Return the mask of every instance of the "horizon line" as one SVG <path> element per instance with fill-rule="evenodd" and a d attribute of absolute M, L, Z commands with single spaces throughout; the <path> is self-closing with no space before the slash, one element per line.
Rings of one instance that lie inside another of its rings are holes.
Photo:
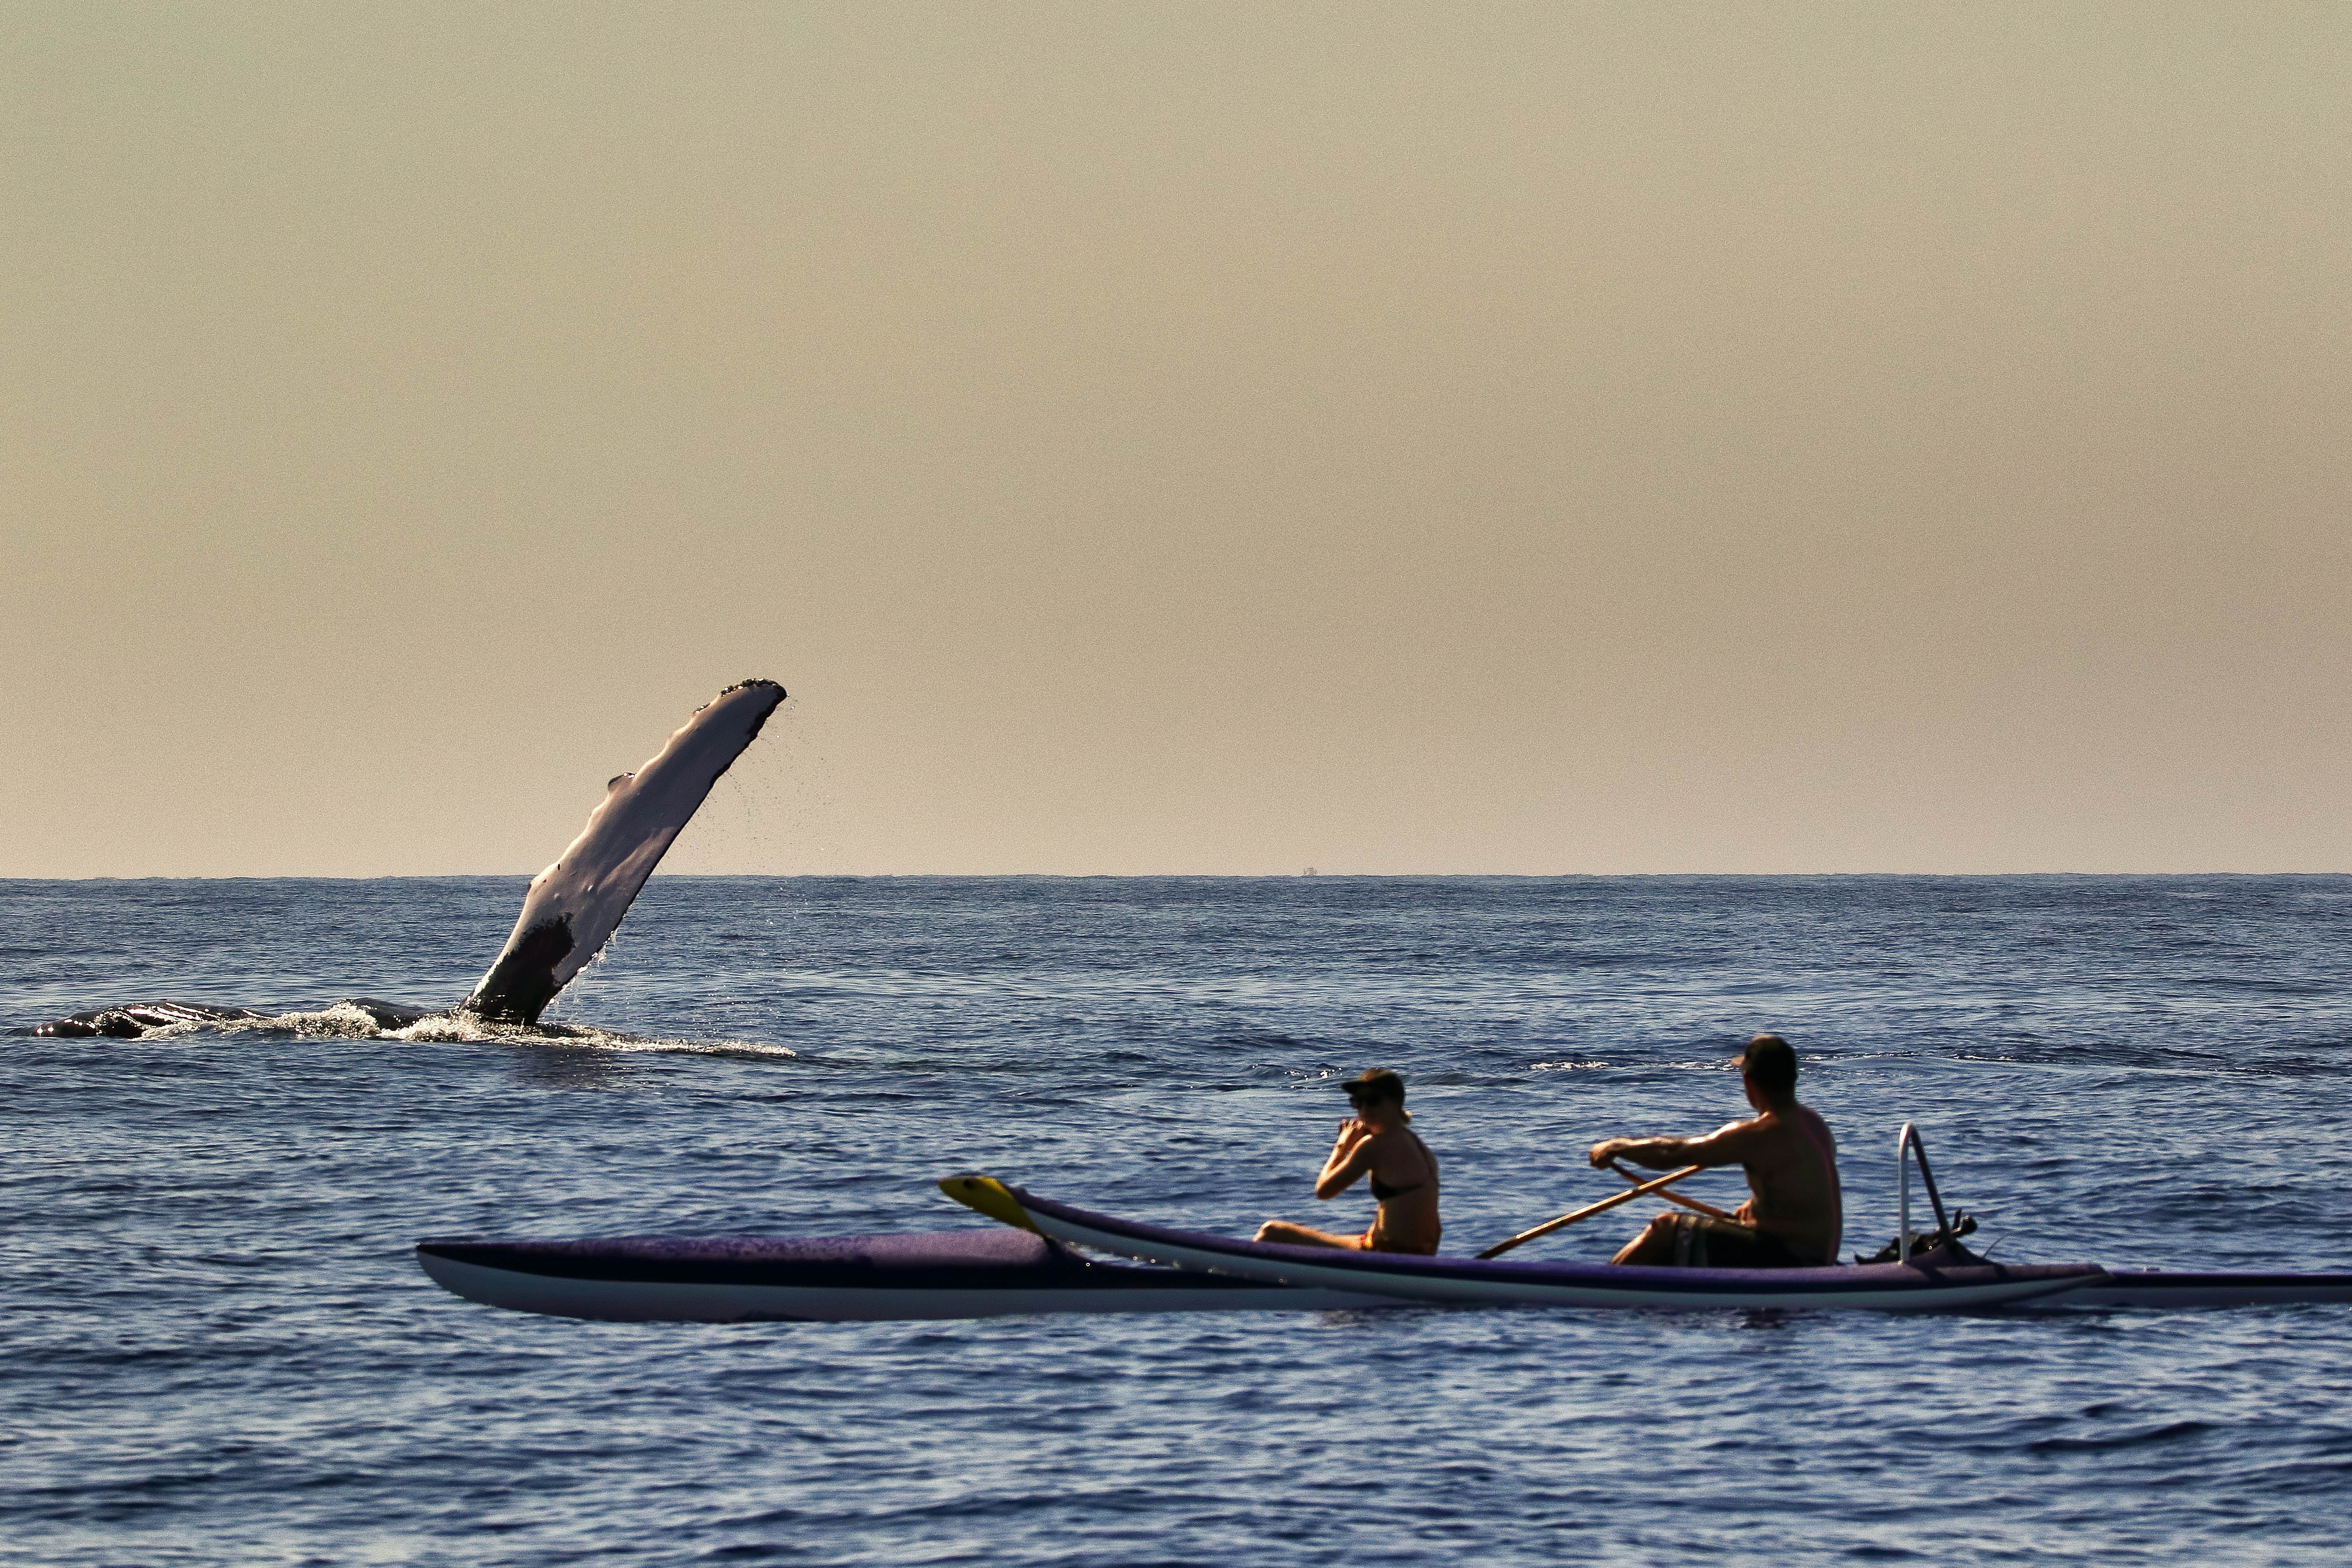
<path fill-rule="evenodd" d="M 1319 869 L 1290 872 L 798 871 L 655 871 L 652 880 L 1117 880 L 1349 881 L 1708 879 L 1712 880 L 1844 879 L 2200 879 L 2352 878 L 2352 870 L 2322 869 L 2084 870 L 2048 869 L 1990 871 L 1927 870 L 1641 871 L 1325 871 Z M 131 874 L 106 873 L 79 876 L 0 875 L 1 883 L 489 880 L 530 879 L 540 871 L 478 872 Z"/>

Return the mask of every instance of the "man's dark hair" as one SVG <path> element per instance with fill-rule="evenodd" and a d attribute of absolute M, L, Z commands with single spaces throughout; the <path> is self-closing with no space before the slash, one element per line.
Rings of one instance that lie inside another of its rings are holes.
<path fill-rule="evenodd" d="M 1367 1068 L 1356 1079 L 1343 1086 L 1351 1101 L 1360 1106 L 1391 1100 L 1402 1104 L 1406 1097 L 1402 1078 L 1392 1069 Z"/>
<path fill-rule="evenodd" d="M 1777 1098 L 1793 1093 L 1800 1070 L 1796 1055 L 1784 1038 L 1773 1034 L 1758 1034 L 1747 1045 L 1740 1058 L 1741 1072 L 1766 1094 Z"/>

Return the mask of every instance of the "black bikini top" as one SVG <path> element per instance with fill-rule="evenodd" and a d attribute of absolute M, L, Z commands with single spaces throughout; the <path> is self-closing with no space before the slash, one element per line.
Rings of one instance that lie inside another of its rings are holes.
<path fill-rule="evenodd" d="M 1421 1190 L 1432 1184 L 1437 1178 L 1437 1162 L 1423 1141 L 1408 1127 L 1405 1131 L 1420 1149 L 1431 1174 L 1422 1182 L 1403 1186 L 1392 1186 L 1381 1182 L 1376 1174 L 1370 1177 L 1370 1189 L 1376 1201 L 1383 1202 Z"/>

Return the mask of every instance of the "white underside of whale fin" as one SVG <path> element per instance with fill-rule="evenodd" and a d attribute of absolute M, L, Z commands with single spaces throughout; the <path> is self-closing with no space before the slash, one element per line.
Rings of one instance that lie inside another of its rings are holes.
<path fill-rule="evenodd" d="M 663 857 L 720 777 L 757 735 L 787 694 L 773 681 L 755 679 L 730 688 L 693 715 L 649 762 L 612 780 L 583 829 L 559 858 L 533 879 L 521 913 L 504 949 L 462 1006 L 487 1016 L 529 1023 L 600 952 Z"/>

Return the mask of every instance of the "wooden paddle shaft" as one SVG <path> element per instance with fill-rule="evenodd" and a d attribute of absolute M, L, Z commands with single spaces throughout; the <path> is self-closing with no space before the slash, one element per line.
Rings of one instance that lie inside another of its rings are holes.
<path fill-rule="evenodd" d="M 1729 1223 L 1740 1223 L 1734 1214 L 1675 1192 L 1660 1190 L 1655 1195 L 1671 1204 Z M 1639 1184 L 1644 1178 L 1613 1160 L 1610 1167 L 1631 1183 Z"/>
<path fill-rule="evenodd" d="M 1527 1242 L 1664 1188 L 1670 1184 L 1685 1179 L 1707 1168 L 1700 1165 L 1692 1165 L 1636 1185 L 1626 1191 L 1588 1205 L 1513 1237 L 1476 1255 L 1480 1260 L 1494 1258 Z"/>

